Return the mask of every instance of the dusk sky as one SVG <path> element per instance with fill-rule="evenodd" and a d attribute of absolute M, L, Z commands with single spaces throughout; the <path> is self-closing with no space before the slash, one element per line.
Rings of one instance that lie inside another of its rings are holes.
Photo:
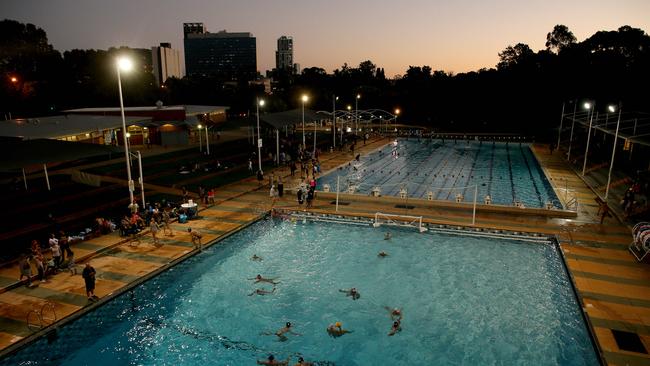
<path fill-rule="evenodd" d="M 276 40 L 281 35 L 293 36 L 294 40 L 294 59 L 303 67 L 319 66 L 330 72 L 344 63 L 354 66 L 367 59 L 384 68 L 387 76 L 404 73 L 409 65 L 429 65 L 435 70 L 461 72 L 496 66 L 499 51 L 518 42 L 527 43 L 534 51 L 544 48 L 545 36 L 557 24 L 567 25 L 580 41 L 600 30 L 614 30 L 624 24 L 650 31 L 650 0 L 621 0 L 617 1 L 589 0 L 564 1 L 552 0 L 499 0 L 491 1 L 469 0 L 446 1 L 432 0 L 332 0 L 328 1 L 258 0 L 0 0 L 0 17 L 32 23 L 44 29 L 54 47 L 61 51 L 77 48 L 106 49 L 113 46 L 148 48 L 162 42 L 172 42 L 172 47 L 182 51 L 182 22 L 203 22 L 209 31 L 216 32 L 220 30 L 252 32 L 257 39 L 258 69 L 263 72 L 274 67 Z"/>

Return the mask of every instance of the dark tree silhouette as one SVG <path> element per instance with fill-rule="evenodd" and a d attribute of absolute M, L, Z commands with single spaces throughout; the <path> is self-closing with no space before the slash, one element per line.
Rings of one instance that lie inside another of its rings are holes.
<path fill-rule="evenodd" d="M 559 53 L 563 49 L 568 46 L 574 44 L 577 40 L 573 33 L 569 30 L 567 26 L 563 25 L 556 25 L 551 32 L 548 33 L 546 37 L 546 43 L 545 45 L 549 51 L 554 51 L 552 52 Z"/>

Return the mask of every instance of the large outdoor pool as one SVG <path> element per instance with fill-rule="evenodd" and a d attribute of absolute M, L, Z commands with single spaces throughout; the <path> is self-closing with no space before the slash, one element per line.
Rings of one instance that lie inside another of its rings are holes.
<path fill-rule="evenodd" d="M 598 365 L 596 355 L 558 252 L 554 245 L 428 233 L 419 233 L 415 230 L 391 229 L 393 239 L 382 240 L 387 228 L 358 227 L 347 225 L 264 220 L 238 233 L 59 329 L 56 337 L 44 338 L 0 361 L 1 365 L 252 365 L 271 354 L 282 360 L 290 356 L 294 364 L 299 356 L 322 365 Z M 402 331 L 393 337 L 387 335 L 392 323 L 385 306 L 401 308 L 403 312 Z M 279 279 L 273 294 L 247 296 L 255 289 L 273 290 L 271 285 L 255 284 L 249 279 L 258 274 Z M 353 332 L 338 338 L 329 337 L 325 327 L 337 321 Z M 297 335 L 289 334 L 286 342 L 265 333 L 280 329 L 287 322 L 291 322 Z M 356 286 L 362 296 L 356 302 L 338 290 Z M 383 258 L 376 256 L 382 249 L 389 254 Z M 250 260 L 255 253 L 262 261 Z"/>
<path fill-rule="evenodd" d="M 545 208 L 548 202 L 557 208 L 562 208 L 560 203 L 528 144 L 422 139 L 400 139 L 345 166 L 319 178 L 319 190 L 328 184 L 331 192 L 336 190 L 337 176 L 340 176 L 339 189 L 343 192 L 350 192 L 350 186 L 355 193 L 370 194 L 375 187 L 379 187 L 381 195 L 398 196 L 403 188 L 409 198 L 428 198 L 431 191 L 433 200 L 456 200 L 458 195 L 463 202 L 473 202 L 476 186 L 478 190 L 477 201 L 482 204 L 488 194 L 494 204 L 511 205 L 518 201 L 526 207 Z"/>

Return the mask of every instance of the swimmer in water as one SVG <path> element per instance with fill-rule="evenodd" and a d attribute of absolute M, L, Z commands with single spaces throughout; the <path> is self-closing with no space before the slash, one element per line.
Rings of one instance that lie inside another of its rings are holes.
<path fill-rule="evenodd" d="M 384 240 L 390 240 L 392 236 L 391 236 L 390 232 L 386 232 L 385 237 L 384 235 Z"/>
<path fill-rule="evenodd" d="M 292 325 L 290 322 L 286 322 L 285 327 L 283 327 L 277 330 L 274 334 L 282 341 L 288 340 L 287 339 L 285 335 L 285 334 L 289 334 L 288 333 L 300 336 L 301 334 L 292 331 L 291 329 Z"/>
<path fill-rule="evenodd" d="M 387 306 L 383 307 L 388 311 L 391 318 L 391 320 L 397 321 L 401 321 L 402 319 L 403 314 L 400 308 L 391 308 Z"/>
<path fill-rule="evenodd" d="M 304 359 L 303 357 L 299 357 L 298 362 L 293 366 L 311 366 L 315 365 L 313 363 L 304 361 Z"/>
<path fill-rule="evenodd" d="M 350 289 L 340 289 L 339 292 L 347 293 L 346 294 L 346 296 L 351 296 L 353 300 L 356 300 L 360 298 L 360 294 L 355 287 Z"/>
<path fill-rule="evenodd" d="M 257 364 L 259 365 L 278 366 L 283 366 L 288 365 L 290 358 L 290 357 L 286 359 L 288 360 L 282 361 L 276 361 L 273 355 L 269 355 L 268 359 L 266 360 L 257 360 Z"/>
<path fill-rule="evenodd" d="M 281 282 L 275 282 L 275 279 L 267 278 L 262 277 L 259 273 L 255 278 L 250 278 L 247 280 L 254 280 L 254 283 L 264 282 L 269 283 L 275 285 Z"/>
<path fill-rule="evenodd" d="M 388 336 L 392 336 L 401 331 L 401 323 L 398 319 L 397 321 L 394 321 L 390 331 L 388 334 Z"/>
<path fill-rule="evenodd" d="M 339 321 L 334 324 L 330 324 L 327 329 L 328 334 L 333 337 L 339 337 L 347 333 L 352 333 L 352 331 L 342 329 L 342 325 Z"/>
<path fill-rule="evenodd" d="M 271 290 L 273 291 L 269 291 L 262 289 L 257 289 L 248 295 L 248 296 L 252 296 L 256 294 L 259 295 L 264 295 L 271 294 L 275 292 L 276 288 L 275 287 Z"/>
<path fill-rule="evenodd" d="M 385 251 L 381 251 L 378 253 L 378 257 L 387 257 L 388 255 Z"/>
<path fill-rule="evenodd" d="M 252 262 L 253 261 L 262 261 L 262 257 L 260 257 L 255 254 L 251 257 Z"/>

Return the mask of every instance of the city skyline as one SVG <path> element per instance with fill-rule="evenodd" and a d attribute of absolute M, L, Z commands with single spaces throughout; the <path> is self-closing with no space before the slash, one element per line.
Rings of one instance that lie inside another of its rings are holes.
<path fill-rule="evenodd" d="M 237 2 L 197 0 L 182 2 L 146 0 L 134 2 L 120 0 L 111 2 L 70 0 L 43 3 L 36 0 L 5 0 L 0 6 L 4 18 L 35 24 L 46 31 L 50 43 L 61 52 L 72 49 L 104 49 L 123 46 L 148 49 L 162 42 L 170 42 L 173 48 L 183 52 L 183 22 L 203 22 L 209 31 L 250 32 L 257 38 L 257 69 L 262 73 L 275 67 L 276 40 L 283 34 L 294 38 L 294 61 L 304 67 L 320 67 L 330 72 L 346 63 L 353 67 L 366 59 L 385 69 L 387 77 L 404 73 L 409 66 L 430 65 L 433 69 L 458 73 L 494 67 L 498 61 L 498 53 L 509 45 L 526 42 L 533 50 L 543 49 L 546 35 L 557 24 L 566 24 L 580 42 L 600 30 L 614 30 L 625 24 L 647 31 L 650 27 L 650 2 L 639 0 L 627 0 L 617 3 L 581 0 L 566 4 L 560 1 L 529 1 L 524 4 L 514 0 L 498 0 L 488 4 L 467 0 L 452 5 L 437 1 L 411 0 L 396 5 L 390 2 L 361 0 L 351 3 L 336 0 L 325 4 L 286 0 L 274 2 L 247 0 Z"/>

